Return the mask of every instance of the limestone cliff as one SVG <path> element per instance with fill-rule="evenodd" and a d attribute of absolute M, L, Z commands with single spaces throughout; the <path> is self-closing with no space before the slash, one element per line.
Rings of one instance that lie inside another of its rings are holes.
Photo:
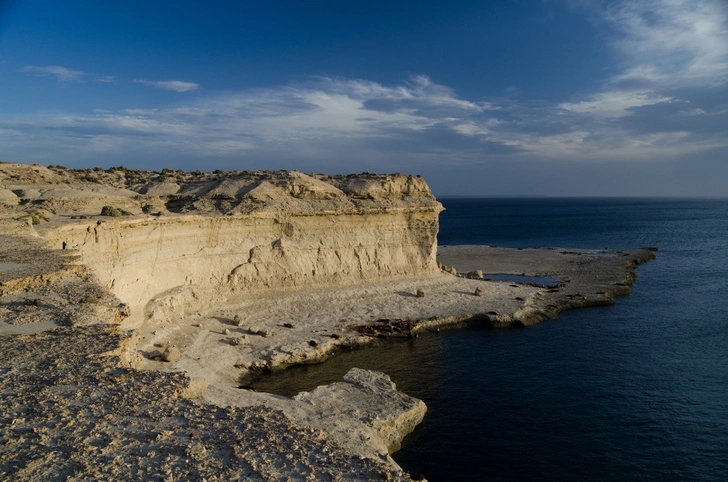
<path fill-rule="evenodd" d="M 0 164 L 1 201 L 31 215 L 35 228 L 51 247 L 77 251 L 82 263 L 91 267 L 102 283 L 131 308 L 130 326 L 150 317 L 164 320 L 180 309 L 192 310 L 215 301 L 259 293 L 320 287 L 417 276 L 436 273 L 436 239 L 440 207 L 422 177 L 365 174 L 344 176 L 312 175 L 283 171 L 186 172 L 165 170 L 159 173 L 121 168 L 85 170 L 6 164 Z"/>

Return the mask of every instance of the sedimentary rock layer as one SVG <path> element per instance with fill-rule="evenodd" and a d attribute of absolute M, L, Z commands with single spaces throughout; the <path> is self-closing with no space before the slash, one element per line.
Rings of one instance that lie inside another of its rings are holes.
<path fill-rule="evenodd" d="M 131 307 L 130 327 L 148 317 L 164 318 L 183 305 L 189 310 L 234 296 L 243 296 L 263 291 L 292 290 L 434 274 L 438 271 L 435 259 L 439 206 L 422 177 L 366 174 L 343 176 L 312 175 L 281 171 L 272 172 L 190 173 L 166 170 L 158 173 L 120 168 L 73 171 L 65 168 L 0 164 L 0 180 L 6 194 L 1 201 L 30 216 L 29 220 L 50 246 L 79 254 L 81 262 L 94 271 L 102 284 Z"/>
<path fill-rule="evenodd" d="M 170 217 L 84 221 L 58 227 L 44 235 L 52 244 L 78 251 L 83 263 L 92 267 L 101 282 L 121 300 L 132 306 L 132 321 L 137 322 L 150 317 L 162 320 L 183 303 L 188 311 L 233 296 L 243 296 L 256 293 L 350 284 L 368 281 L 427 275 L 438 272 L 435 260 L 437 224 L 437 211 L 414 212 L 399 209 L 388 213 L 327 214 L 303 216 L 288 214 L 273 217 L 256 215 L 215 217 L 190 215 Z"/>

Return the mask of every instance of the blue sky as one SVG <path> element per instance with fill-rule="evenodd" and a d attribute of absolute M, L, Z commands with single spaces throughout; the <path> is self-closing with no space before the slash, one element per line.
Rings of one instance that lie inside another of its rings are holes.
<path fill-rule="evenodd" d="M 345 2 L 341 1 L 186 1 L 0 0 L 0 160 L 81 167 L 122 165 L 150 169 L 298 169 L 304 172 L 399 172 L 423 174 L 437 195 L 529 195 L 728 196 L 728 2 L 721 0 L 542 0 Z"/>

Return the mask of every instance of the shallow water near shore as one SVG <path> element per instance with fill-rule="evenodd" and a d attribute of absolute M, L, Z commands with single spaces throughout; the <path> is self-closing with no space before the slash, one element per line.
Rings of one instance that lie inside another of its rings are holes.
<path fill-rule="evenodd" d="M 484 280 L 506 281 L 514 283 L 519 283 L 530 284 L 542 287 L 555 287 L 562 281 L 553 277 L 543 276 L 532 276 L 496 273 L 497 274 L 489 273 L 484 273 Z"/>
<path fill-rule="evenodd" d="M 473 326 L 426 335 L 415 341 L 393 343 L 339 355 L 321 365 L 295 368 L 271 378 L 267 390 L 288 395 L 338 380 L 352 365 L 387 372 L 402 391 L 425 401 L 429 409 L 426 418 L 393 457 L 404 469 L 425 474 L 429 480 L 727 480 L 728 472 L 728 302 L 724 295 L 728 287 L 728 200 L 566 199 L 532 198 L 528 199 L 442 199 L 446 210 L 441 217 L 440 245 L 483 244 L 507 247 L 622 248 L 658 246 L 657 259 L 639 267 L 632 294 L 618 299 L 616 305 L 561 313 L 558 318 L 529 328 L 496 330 Z"/>

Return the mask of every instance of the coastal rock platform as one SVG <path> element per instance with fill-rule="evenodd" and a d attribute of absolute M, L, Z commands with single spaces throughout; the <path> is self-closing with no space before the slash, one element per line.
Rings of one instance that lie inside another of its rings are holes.
<path fill-rule="evenodd" d="M 150 172 L 122 168 L 82 170 L 0 163 L 0 408 L 0 477 L 16 480 L 281 480 L 409 480 L 389 455 L 425 416 L 425 404 L 398 391 L 386 375 L 353 368 L 340 382 L 289 398 L 248 390 L 247 383 L 256 375 L 304 363 L 320 363 L 342 351 L 466 323 L 485 323 L 496 328 L 528 325 L 552 318 L 563 309 L 613 303 L 615 296 L 628 293 L 636 265 L 654 256 L 653 250 L 500 249 L 478 246 L 437 248 L 438 214 L 442 209 L 422 178 L 398 174 L 333 176 L 282 171 Z M 553 277 L 555 284 L 486 280 L 490 273 Z"/>

